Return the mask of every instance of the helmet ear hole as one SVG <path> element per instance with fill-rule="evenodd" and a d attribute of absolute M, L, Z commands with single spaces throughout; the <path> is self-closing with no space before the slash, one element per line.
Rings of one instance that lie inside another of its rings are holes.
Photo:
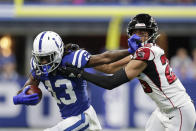
<path fill-rule="evenodd" d="M 56 51 L 54 55 L 55 63 L 57 63 L 57 64 L 61 62 L 61 56 L 59 56 L 60 54 L 59 55 Z"/>

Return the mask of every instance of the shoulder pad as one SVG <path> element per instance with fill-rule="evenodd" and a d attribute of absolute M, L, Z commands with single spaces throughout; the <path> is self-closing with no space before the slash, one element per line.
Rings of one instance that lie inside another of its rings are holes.
<path fill-rule="evenodd" d="M 80 49 L 80 50 L 75 51 L 71 52 L 63 57 L 62 61 L 62 65 L 65 66 L 67 62 L 69 64 L 70 64 L 79 68 L 83 68 L 87 63 L 88 62 L 91 55 L 90 54 L 90 53 L 85 50 Z"/>
<path fill-rule="evenodd" d="M 145 47 L 149 47 L 149 48 L 153 46 L 153 43 L 148 43 L 143 46 Z"/>
<path fill-rule="evenodd" d="M 136 51 L 134 54 L 133 59 L 138 60 L 143 60 L 150 61 L 154 59 L 154 57 L 155 57 L 153 52 L 150 48 L 146 47 L 142 47 L 137 50 Z"/>

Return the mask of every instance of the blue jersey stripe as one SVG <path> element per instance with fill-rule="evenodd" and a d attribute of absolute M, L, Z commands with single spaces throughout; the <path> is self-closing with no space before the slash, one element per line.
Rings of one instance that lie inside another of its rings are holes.
<path fill-rule="evenodd" d="M 81 68 L 82 62 L 82 57 L 85 52 L 85 50 L 82 50 L 79 54 L 78 62 L 77 67 L 80 68 Z"/>
<path fill-rule="evenodd" d="M 81 50 L 77 50 L 74 54 L 74 57 L 72 61 L 72 65 L 74 65 L 75 67 L 76 63 L 77 59 L 76 61 L 79 51 Z"/>
<path fill-rule="evenodd" d="M 83 50 L 79 50 L 78 55 L 77 53 L 76 61 L 75 65 L 78 66 L 79 62 L 79 56 L 82 51 Z"/>
<path fill-rule="evenodd" d="M 63 131 L 71 131 L 79 126 L 85 122 L 85 114 L 83 112 L 81 115 L 81 120 L 80 120 L 73 125 Z"/>
<path fill-rule="evenodd" d="M 85 131 L 89 126 L 89 124 L 87 125 L 78 131 Z"/>
<path fill-rule="evenodd" d="M 42 40 L 44 36 L 46 33 L 47 32 L 43 32 L 43 33 L 40 38 L 39 43 L 39 52 L 41 52 L 42 46 Z"/>

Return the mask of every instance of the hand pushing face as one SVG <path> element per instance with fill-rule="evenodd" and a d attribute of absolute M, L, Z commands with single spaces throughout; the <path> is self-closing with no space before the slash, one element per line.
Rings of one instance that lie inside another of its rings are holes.
<path fill-rule="evenodd" d="M 146 41 L 147 39 L 148 41 L 149 36 L 148 32 L 145 30 L 137 30 L 133 31 L 133 32 L 132 36 L 134 34 L 138 35 L 141 39 L 142 42 Z"/>

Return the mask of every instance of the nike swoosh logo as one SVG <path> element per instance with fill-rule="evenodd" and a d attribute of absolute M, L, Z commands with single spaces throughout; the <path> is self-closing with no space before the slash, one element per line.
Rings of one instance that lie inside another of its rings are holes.
<path fill-rule="evenodd" d="M 170 117 L 169 118 L 170 121 L 174 116 Z"/>

